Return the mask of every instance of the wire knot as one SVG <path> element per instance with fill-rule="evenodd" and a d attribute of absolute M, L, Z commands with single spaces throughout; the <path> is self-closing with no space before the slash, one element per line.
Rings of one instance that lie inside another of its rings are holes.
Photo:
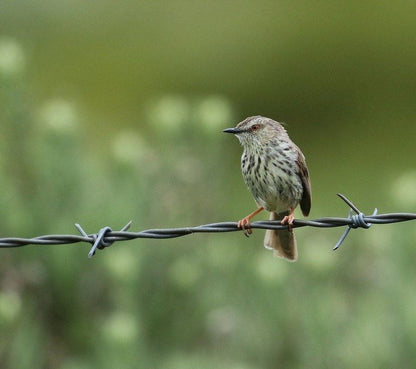
<path fill-rule="evenodd" d="M 333 250 L 337 250 L 343 242 L 351 229 L 362 228 L 367 229 L 371 227 L 371 223 L 366 222 L 365 218 L 365 214 L 360 211 L 355 205 L 342 194 L 337 194 L 350 208 L 348 218 L 351 222 L 347 227 L 343 234 L 339 240 L 333 248 Z M 377 214 L 378 210 L 376 207 L 372 215 L 374 216 Z M 357 214 L 353 214 L 354 211 Z"/>
<path fill-rule="evenodd" d="M 85 237 L 89 239 L 89 241 L 92 245 L 92 246 L 88 254 L 88 258 L 91 258 L 95 254 L 97 249 L 101 250 L 107 247 L 110 247 L 114 242 L 114 240 L 110 240 L 106 239 L 106 235 L 113 230 L 108 226 L 101 228 L 97 234 L 88 235 L 80 225 L 76 223 L 75 226 L 80 233 Z M 120 231 L 127 231 L 131 224 L 130 220 Z"/>
<path fill-rule="evenodd" d="M 358 214 L 351 215 L 351 209 L 350 212 L 349 219 L 351 219 L 352 223 L 352 224 L 348 226 L 351 228 L 357 229 L 355 228 L 363 228 L 368 229 L 372 225 L 371 223 L 367 223 L 364 218 L 365 217 L 364 213 L 361 212 Z"/>

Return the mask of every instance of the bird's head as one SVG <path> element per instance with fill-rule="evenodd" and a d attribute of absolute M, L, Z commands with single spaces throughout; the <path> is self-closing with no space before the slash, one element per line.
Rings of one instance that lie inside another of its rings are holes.
<path fill-rule="evenodd" d="M 247 118 L 238 124 L 235 128 L 229 128 L 222 131 L 226 133 L 232 133 L 237 136 L 242 145 L 246 148 L 252 148 L 256 146 L 268 144 L 269 142 L 283 137 L 287 137 L 286 131 L 281 124 L 269 118 L 261 116 L 255 116 Z"/>

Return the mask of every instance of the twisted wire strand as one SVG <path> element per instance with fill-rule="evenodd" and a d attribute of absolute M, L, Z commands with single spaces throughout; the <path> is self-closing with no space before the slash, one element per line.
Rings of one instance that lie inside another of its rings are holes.
<path fill-rule="evenodd" d="M 46 235 L 29 238 L 20 238 L 14 237 L 0 238 L 0 248 L 13 248 L 31 245 L 60 245 L 84 242 L 92 244 L 88 257 L 92 257 L 95 253 L 97 249 L 103 249 L 110 246 L 115 242 L 131 240 L 139 238 L 163 239 L 180 237 L 195 233 L 212 233 L 241 231 L 236 222 L 224 222 L 207 224 L 194 227 L 190 227 L 163 229 L 150 229 L 137 232 L 127 231 L 132 222 L 128 222 L 120 231 L 114 231 L 109 227 L 103 227 L 99 232 L 91 234 L 87 234 L 79 224 L 74 225 L 82 235 Z M 372 215 L 365 215 L 349 200 L 343 195 L 337 194 L 350 208 L 349 216 L 347 218 L 335 217 L 324 217 L 311 220 L 301 220 L 295 219 L 292 228 L 310 227 L 329 228 L 347 226 L 345 231 L 333 249 L 337 250 L 347 236 L 349 231 L 356 228 L 368 228 L 373 224 L 385 224 L 403 222 L 412 220 L 416 220 L 416 213 L 393 213 L 377 214 L 377 208 Z M 288 225 L 283 225 L 278 221 L 256 221 L 251 224 L 251 228 L 256 229 L 271 229 L 276 230 L 287 229 Z M 357 214 L 352 215 L 353 211 Z"/>

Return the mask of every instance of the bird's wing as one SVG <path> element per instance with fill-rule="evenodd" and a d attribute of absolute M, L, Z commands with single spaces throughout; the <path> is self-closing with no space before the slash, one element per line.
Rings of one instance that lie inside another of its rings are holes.
<path fill-rule="evenodd" d="M 299 170 L 299 174 L 302 184 L 303 188 L 303 192 L 302 197 L 300 201 L 300 205 L 303 215 L 308 216 L 311 208 L 311 185 L 309 175 L 309 173 L 304 156 L 298 148 L 298 156 L 297 163 Z"/>

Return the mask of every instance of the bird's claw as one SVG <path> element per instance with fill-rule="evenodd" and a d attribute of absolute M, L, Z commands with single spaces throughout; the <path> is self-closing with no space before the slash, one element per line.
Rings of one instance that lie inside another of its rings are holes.
<path fill-rule="evenodd" d="M 281 224 L 283 225 L 287 224 L 290 232 L 292 231 L 292 227 L 294 222 L 294 217 L 293 213 L 288 214 L 290 215 L 283 216 L 285 217 L 281 220 Z"/>
<path fill-rule="evenodd" d="M 250 219 L 247 217 L 239 221 L 238 222 L 237 226 L 243 230 L 243 234 L 247 237 L 249 237 L 250 234 L 252 234 L 252 231 L 250 223 Z"/>

